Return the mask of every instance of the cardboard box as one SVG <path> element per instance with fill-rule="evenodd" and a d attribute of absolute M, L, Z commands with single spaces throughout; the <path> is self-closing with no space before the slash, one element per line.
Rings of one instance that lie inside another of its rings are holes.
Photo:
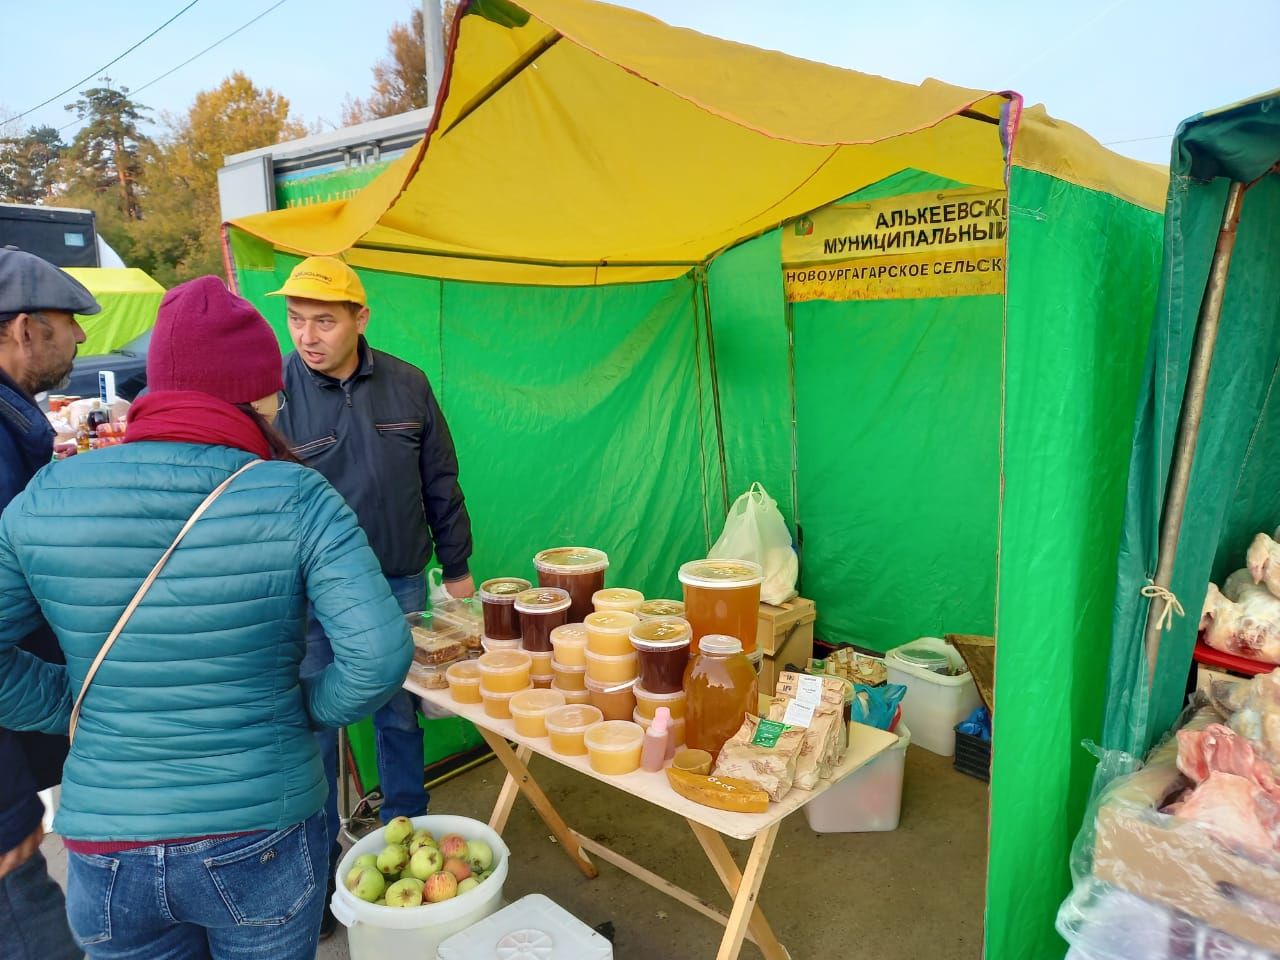
<path fill-rule="evenodd" d="M 1093 873 L 1103 880 L 1146 899 L 1190 914 L 1209 926 L 1271 951 L 1280 951 L 1280 925 L 1273 920 L 1280 908 L 1280 854 L 1260 851 L 1252 855 L 1239 854 L 1221 843 L 1197 824 L 1158 812 L 1171 796 L 1188 784 L 1176 767 L 1176 739 L 1172 739 L 1153 754 L 1145 768 L 1119 782 L 1105 796 L 1097 812 Z M 1202 711 L 1186 727 L 1199 730 L 1217 718 L 1210 711 Z"/>
<path fill-rule="evenodd" d="M 778 675 L 785 670 L 788 663 L 794 664 L 802 670 L 812 656 L 816 613 L 814 601 L 797 597 L 778 606 L 760 603 L 756 648 L 764 653 L 759 687 L 762 694 L 773 695 Z"/>

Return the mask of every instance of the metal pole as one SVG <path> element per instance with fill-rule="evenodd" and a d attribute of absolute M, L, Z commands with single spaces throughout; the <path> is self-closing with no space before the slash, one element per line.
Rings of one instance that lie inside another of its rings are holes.
<path fill-rule="evenodd" d="M 442 80 L 445 60 L 443 18 L 440 0 L 423 0 L 422 5 L 424 30 L 425 68 L 427 95 L 427 107 L 434 108 Z"/>
<path fill-rule="evenodd" d="M 1157 587 L 1169 591 L 1186 506 L 1188 489 L 1202 418 L 1208 380 L 1213 358 L 1226 286 L 1246 184 L 1231 182 L 1209 273 L 1199 312 L 1167 491 L 1161 522 L 1156 573 L 1152 582 Z M 1153 685 L 1162 631 L 1162 622 L 1169 599 L 1154 596 L 1149 607 L 1145 638 L 1145 647 L 1148 664 L 1148 688 Z"/>

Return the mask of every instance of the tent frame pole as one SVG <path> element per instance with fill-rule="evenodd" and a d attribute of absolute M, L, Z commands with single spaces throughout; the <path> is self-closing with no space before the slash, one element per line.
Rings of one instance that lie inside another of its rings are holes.
<path fill-rule="evenodd" d="M 1246 183 L 1232 181 L 1229 188 L 1207 282 L 1199 311 L 1164 508 L 1162 512 L 1154 586 L 1166 592 L 1170 590 L 1180 534 L 1186 508 L 1189 485 L 1206 400 L 1207 386 L 1217 339 L 1230 265 L 1238 232 L 1239 221 Z M 1172 594 L 1163 593 L 1152 598 L 1148 611 L 1145 640 L 1148 670 L 1147 685 L 1153 687 L 1163 626 Z"/>

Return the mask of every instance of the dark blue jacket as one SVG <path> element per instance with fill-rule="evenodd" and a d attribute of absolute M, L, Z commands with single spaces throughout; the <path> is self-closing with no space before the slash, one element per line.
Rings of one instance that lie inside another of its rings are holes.
<path fill-rule="evenodd" d="M 36 733 L 18 733 L 0 728 L 0 853 L 10 851 L 37 828 L 43 818 L 43 807 L 37 791 L 56 785 L 61 779 L 62 766 L 67 754 L 67 738 Z M 30 397 L 0 370 L 0 509 L 6 507 L 27 485 L 38 470 L 50 462 L 53 450 L 54 432 L 45 416 Z M 43 619 L 36 615 L 19 647 L 45 660 L 61 664 L 64 659 L 55 637 Z"/>
<path fill-rule="evenodd" d="M 419 368 L 371 347 L 360 338 L 361 363 L 355 374 L 344 383 L 310 370 L 296 352 L 288 356 L 283 367 L 287 399 L 275 424 L 290 440 L 295 454 L 324 475 L 352 507 L 385 573 L 389 577 L 420 575 L 434 551 L 448 580 L 466 575 L 472 550 L 471 524 L 458 478 L 459 466 L 448 426 L 425 375 Z"/>

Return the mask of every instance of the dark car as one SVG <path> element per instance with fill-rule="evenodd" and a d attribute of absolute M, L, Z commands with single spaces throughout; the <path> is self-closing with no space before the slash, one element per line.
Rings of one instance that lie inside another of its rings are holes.
<path fill-rule="evenodd" d="M 75 361 L 69 384 L 60 393 L 82 397 L 95 397 L 99 395 L 99 371 L 114 371 L 116 393 L 119 398 L 132 402 L 146 386 L 146 363 L 151 334 L 149 331 L 116 351 L 109 354 L 79 358 Z"/>

